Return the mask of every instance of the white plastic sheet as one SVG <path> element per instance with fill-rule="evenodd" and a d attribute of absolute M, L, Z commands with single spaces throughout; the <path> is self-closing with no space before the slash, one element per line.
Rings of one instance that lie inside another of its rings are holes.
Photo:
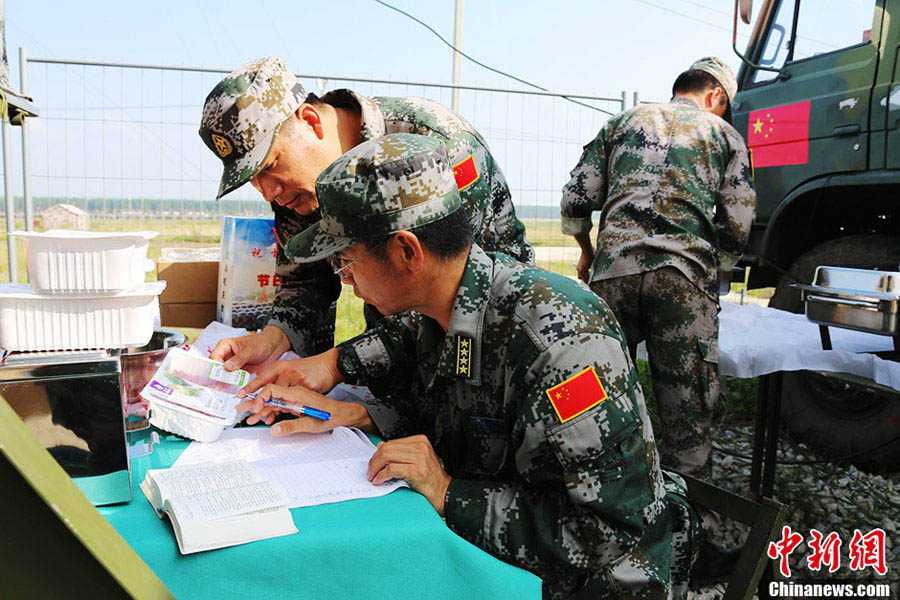
<path fill-rule="evenodd" d="M 884 360 L 865 352 L 892 350 L 893 343 L 890 337 L 864 333 L 835 327 L 829 327 L 833 350 L 827 351 L 822 350 L 818 326 L 807 320 L 805 316 L 753 304 L 744 306 L 728 302 L 722 302 L 719 343 L 720 349 L 719 367 L 723 375 L 741 377 L 753 377 L 778 371 L 812 370 L 849 373 L 871 379 L 880 384 L 900 390 L 900 363 Z"/>

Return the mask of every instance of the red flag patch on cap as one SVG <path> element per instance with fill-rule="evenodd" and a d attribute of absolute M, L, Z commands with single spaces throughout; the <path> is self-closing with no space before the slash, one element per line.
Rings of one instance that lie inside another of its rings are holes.
<path fill-rule="evenodd" d="M 605 390 L 593 366 L 591 366 L 559 384 L 545 391 L 561 422 L 564 423 L 594 407 L 607 398 Z"/>
<path fill-rule="evenodd" d="M 464 190 L 478 180 L 479 176 L 474 160 L 474 156 L 470 154 L 466 159 L 453 166 L 454 175 L 459 191 Z"/>

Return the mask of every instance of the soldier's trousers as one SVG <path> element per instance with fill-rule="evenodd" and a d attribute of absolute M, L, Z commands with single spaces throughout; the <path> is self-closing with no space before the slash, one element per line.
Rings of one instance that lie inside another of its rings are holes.
<path fill-rule="evenodd" d="M 710 440 L 711 412 L 718 394 L 718 303 L 702 292 L 675 268 L 667 267 L 652 271 L 594 282 L 590 288 L 608 303 L 622 326 L 632 357 L 640 341 L 646 341 L 654 395 L 658 406 L 661 428 L 656 434 L 662 463 L 676 470 L 709 480 L 711 475 Z"/>

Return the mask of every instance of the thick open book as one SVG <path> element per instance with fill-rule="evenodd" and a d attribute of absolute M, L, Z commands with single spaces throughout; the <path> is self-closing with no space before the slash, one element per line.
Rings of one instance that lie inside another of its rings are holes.
<path fill-rule="evenodd" d="M 298 532 L 288 509 L 286 495 L 280 484 L 264 480 L 247 461 L 238 460 L 223 463 L 206 464 L 176 468 L 149 470 L 140 487 L 160 518 L 167 514 L 173 527 L 180 552 L 186 554 L 230 546 Z"/>

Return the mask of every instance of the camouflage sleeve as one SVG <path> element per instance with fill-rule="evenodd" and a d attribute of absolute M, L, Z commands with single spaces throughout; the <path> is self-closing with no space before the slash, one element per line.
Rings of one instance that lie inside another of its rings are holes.
<path fill-rule="evenodd" d="M 367 386 L 379 380 L 398 375 L 415 368 L 416 338 L 420 316 L 416 313 L 405 312 L 386 316 L 372 327 L 359 335 L 338 345 L 338 366 L 347 383 Z"/>
<path fill-rule="evenodd" d="M 365 385 L 371 389 L 377 398 L 364 404 L 383 438 L 392 439 L 422 432 L 413 425 L 410 416 L 419 412 L 404 399 L 404 395 L 391 393 L 398 389 L 410 389 L 401 382 L 406 377 L 413 376 L 418 372 L 415 365 L 416 347 L 416 333 L 420 316 L 414 313 L 402 313 L 384 317 L 373 327 L 361 334 L 338 345 L 338 367 L 347 383 Z"/>
<path fill-rule="evenodd" d="M 318 220 L 318 213 L 304 216 L 274 204 L 275 208 L 275 228 L 277 240 L 276 274 L 281 281 L 274 298 L 273 314 L 267 323 L 279 328 L 286 334 L 293 350 L 302 357 L 322 352 L 333 346 L 333 336 L 330 343 L 323 339 L 323 331 L 327 331 L 333 325 L 331 307 L 340 294 L 341 284 L 326 261 L 302 264 L 290 261 L 282 250 L 289 239 Z"/>
<path fill-rule="evenodd" d="M 562 222 L 561 227 L 563 233 L 568 235 L 589 234 L 592 226 L 591 213 L 596 210 L 601 210 L 606 200 L 608 159 L 606 148 L 604 128 L 594 140 L 585 146 L 581 157 L 575 168 L 571 171 L 569 182 L 563 187 L 561 205 Z"/>
<path fill-rule="evenodd" d="M 751 171 L 747 148 L 742 140 L 735 131 L 729 138 L 730 146 L 730 157 L 716 199 L 715 227 L 718 239 L 719 259 L 719 270 L 730 270 L 739 260 L 749 235 L 754 216 L 756 204 L 756 194 L 753 188 Z"/>
<path fill-rule="evenodd" d="M 484 139 L 474 131 L 462 129 L 453 133 L 445 141 L 460 191 L 460 198 L 472 226 L 475 242 L 488 251 L 500 251 L 526 264 L 534 264 L 534 251 L 526 238 L 525 226 L 516 216 L 508 184 L 501 170 L 491 154 Z"/>
<path fill-rule="evenodd" d="M 620 341 L 595 333 L 580 338 L 578 347 L 569 340 L 560 340 L 542 352 L 519 385 L 522 400 L 517 427 L 524 421 L 524 432 L 513 451 L 519 476 L 516 482 L 483 481 L 452 479 L 445 498 L 446 523 L 459 535 L 503 560 L 548 576 L 560 568 L 576 568 L 590 572 L 608 567 L 632 551 L 648 527 L 660 526 L 664 492 L 646 410 L 641 410 L 639 384 Z M 547 390 L 581 372 L 588 365 L 594 365 L 608 397 L 580 415 L 562 423 L 548 399 Z M 655 547 L 654 552 L 668 553 L 667 547 Z"/>
<path fill-rule="evenodd" d="M 498 238 L 495 249 L 508 255 L 525 264 L 534 265 L 535 256 L 533 248 L 527 240 L 525 227 L 515 213 L 507 180 L 491 155 L 488 155 L 490 171 L 490 194 Z"/>

